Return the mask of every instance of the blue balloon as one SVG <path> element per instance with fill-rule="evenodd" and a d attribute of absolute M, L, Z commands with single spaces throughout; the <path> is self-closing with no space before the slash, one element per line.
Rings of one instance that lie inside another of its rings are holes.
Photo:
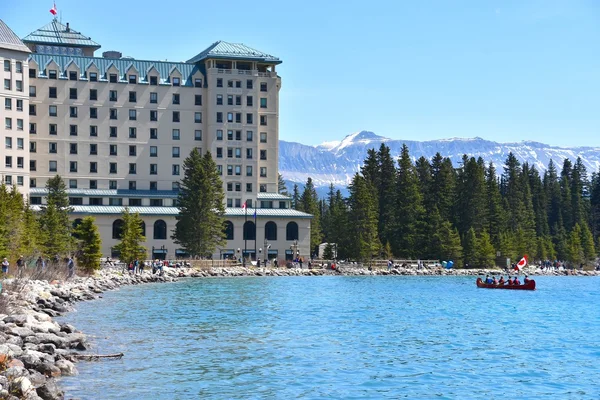
<path fill-rule="evenodd" d="M 447 263 L 447 267 L 448 269 L 452 268 L 454 263 L 452 262 L 454 261 L 450 261 Z"/>

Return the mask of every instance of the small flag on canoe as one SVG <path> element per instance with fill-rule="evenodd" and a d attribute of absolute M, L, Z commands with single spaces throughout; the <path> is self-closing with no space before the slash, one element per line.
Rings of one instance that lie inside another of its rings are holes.
<path fill-rule="evenodd" d="M 55 1 L 53 5 L 53 7 L 48 11 L 53 15 L 57 15 L 58 12 L 56 6 Z"/>
<path fill-rule="evenodd" d="M 526 255 L 517 263 L 516 268 L 518 270 L 520 270 L 524 268 L 527 264 L 527 257 Z"/>

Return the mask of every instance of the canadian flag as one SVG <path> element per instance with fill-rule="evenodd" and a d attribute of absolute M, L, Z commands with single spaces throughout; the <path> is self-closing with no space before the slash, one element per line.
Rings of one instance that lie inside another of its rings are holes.
<path fill-rule="evenodd" d="M 242 205 L 242 210 L 245 211 L 246 211 L 247 205 L 246 207 L 246 203 L 245 201 Z"/>
<path fill-rule="evenodd" d="M 520 270 L 527 265 L 527 255 L 523 255 L 525 256 L 517 263 L 516 268 L 516 269 Z"/>
<path fill-rule="evenodd" d="M 52 15 L 56 15 L 58 11 L 57 10 L 55 2 L 54 2 L 53 6 L 49 11 Z"/>

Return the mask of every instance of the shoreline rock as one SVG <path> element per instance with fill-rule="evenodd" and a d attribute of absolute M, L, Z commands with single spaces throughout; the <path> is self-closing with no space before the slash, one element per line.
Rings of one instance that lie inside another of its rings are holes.
<path fill-rule="evenodd" d="M 62 376 L 76 375 L 77 356 L 90 347 L 86 335 L 69 324 L 56 322 L 54 318 L 72 310 L 75 302 L 97 299 L 105 291 L 114 290 L 126 285 L 173 282 L 183 278 L 249 277 L 258 276 L 386 276 L 390 275 L 413 276 L 454 276 L 513 275 L 514 271 L 491 269 L 448 270 L 440 268 L 426 268 L 422 269 L 395 267 L 389 270 L 385 268 L 369 268 L 360 264 L 340 263 L 335 270 L 322 266 L 312 269 L 234 266 L 205 269 L 177 268 L 167 268 L 162 276 L 153 275 L 149 272 L 133 275 L 112 269 L 102 270 L 92 277 L 79 277 L 66 281 L 24 281 L 22 289 L 11 297 L 9 303 L 12 309 L 10 314 L 0 314 L 0 364 L 6 366 L 6 370 L 0 373 L 0 398 L 10 398 L 10 393 L 17 393 L 23 398 L 31 400 L 64 399 L 64 394 L 56 380 Z M 600 276 L 600 271 L 588 271 L 570 270 L 554 271 L 534 269 L 526 271 L 531 276 L 563 276 L 567 275 L 588 276 Z M 4 284 L 10 284 L 12 280 L 5 280 Z"/>

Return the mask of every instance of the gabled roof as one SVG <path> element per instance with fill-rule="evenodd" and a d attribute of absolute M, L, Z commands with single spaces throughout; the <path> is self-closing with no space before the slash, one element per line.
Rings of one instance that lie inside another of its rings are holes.
<path fill-rule="evenodd" d="M 278 58 L 268 54 L 249 47 L 240 43 L 231 43 L 223 41 L 217 41 L 187 62 L 193 63 L 205 60 L 206 59 L 236 59 L 252 61 L 259 61 L 280 64 L 282 61 Z"/>
<path fill-rule="evenodd" d="M 26 36 L 22 41 L 26 43 L 48 44 L 68 46 L 89 47 L 96 49 L 100 48 L 101 46 L 90 38 L 71 28 L 64 25 L 54 18 L 50 23 Z"/>
<path fill-rule="evenodd" d="M 5 49 L 24 52 L 31 53 L 30 49 L 23 44 L 23 43 L 15 33 L 0 19 L 0 48 Z"/>

